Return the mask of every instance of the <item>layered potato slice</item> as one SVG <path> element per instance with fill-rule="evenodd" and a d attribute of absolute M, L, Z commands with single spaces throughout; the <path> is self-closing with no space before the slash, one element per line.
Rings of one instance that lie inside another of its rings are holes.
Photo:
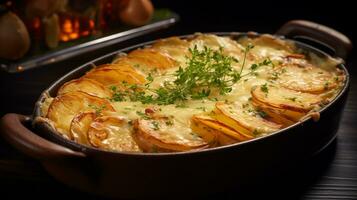
<path fill-rule="evenodd" d="M 168 55 L 173 59 L 179 62 L 184 63 L 185 61 L 185 56 L 189 56 L 188 48 L 190 44 L 189 43 L 188 41 L 181 39 L 178 37 L 168 37 L 170 38 L 161 39 L 155 42 L 152 46 L 152 48 L 164 53 L 167 55 Z"/>
<path fill-rule="evenodd" d="M 215 50 L 218 50 L 219 48 L 223 48 L 223 52 L 226 54 L 233 56 L 237 58 L 242 58 L 244 54 L 244 47 L 235 41 L 228 37 L 221 37 L 211 34 L 200 34 L 196 36 L 196 38 L 191 41 L 191 47 L 196 46 L 200 49 L 201 49 L 205 46 L 209 47 Z"/>
<path fill-rule="evenodd" d="M 263 86 L 253 87 L 251 93 L 253 102 L 261 106 L 262 109 L 267 112 L 271 112 L 273 111 L 292 121 L 297 121 L 311 110 L 315 108 L 315 107 L 324 100 L 320 96 L 312 94 L 300 92 L 284 88 L 285 87 L 279 87 L 271 85 L 261 85 Z M 269 109 L 265 108 L 271 108 Z"/>
<path fill-rule="evenodd" d="M 106 111 L 102 114 L 98 114 L 94 112 L 82 112 L 76 115 L 73 119 L 71 123 L 70 130 L 70 139 L 85 145 L 92 146 L 103 149 L 119 151 L 132 152 L 140 152 L 141 150 L 133 139 L 132 134 L 132 127 L 127 119 L 121 116 L 119 116 L 114 112 Z"/>
<path fill-rule="evenodd" d="M 265 113 L 266 115 L 266 119 L 282 125 L 282 127 L 286 127 L 291 125 L 295 123 L 295 121 L 294 121 L 288 117 L 285 116 L 280 113 L 284 112 L 285 111 L 280 111 L 274 108 L 264 105 L 266 104 L 259 103 L 261 104 L 254 102 L 256 101 L 252 101 L 252 105 L 258 110 Z"/>
<path fill-rule="evenodd" d="M 123 87 L 123 83 L 134 84 L 144 84 L 146 81 L 145 76 L 134 68 L 129 65 L 121 64 L 106 64 L 101 66 L 100 66 L 90 71 L 83 76 L 85 78 L 95 80 L 103 85 L 108 88 L 109 86 L 113 86 L 114 85 L 119 87 Z"/>
<path fill-rule="evenodd" d="M 87 93 L 91 95 L 97 96 L 102 98 L 106 98 L 111 96 L 112 95 L 110 90 L 102 84 L 99 82 L 95 80 L 86 78 L 80 78 L 68 82 L 61 86 L 61 88 L 59 89 L 57 94 L 60 95 L 64 94 L 68 92 L 81 91 Z"/>
<path fill-rule="evenodd" d="M 124 117 L 115 115 L 114 113 L 108 115 L 108 111 L 105 115 L 95 118 L 89 125 L 87 132 L 87 137 L 90 144 L 95 147 L 103 149 L 119 151 L 128 152 L 141 152 L 140 148 L 134 140 L 132 136 L 132 127 L 130 124 L 128 119 Z"/>
<path fill-rule="evenodd" d="M 213 112 L 214 112 L 214 118 L 221 123 L 224 124 L 239 133 L 240 136 L 245 140 L 251 139 L 258 135 L 268 133 L 270 133 L 278 130 L 283 126 L 268 120 L 263 116 L 267 114 L 262 114 L 257 110 L 253 109 L 248 103 L 244 104 L 236 102 L 229 104 L 222 102 L 217 102 L 216 107 Z M 241 139 L 237 137 L 238 140 Z"/>
<path fill-rule="evenodd" d="M 265 53 L 274 54 L 278 51 L 280 51 L 285 52 L 290 54 L 294 52 L 295 52 L 296 47 L 293 43 L 279 38 L 268 34 L 263 34 L 258 37 L 254 36 L 252 37 L 250 36 L 240 39 L 239 42 L 240 43 L 246 46 L 246 45 L 250 44 L 260 47 L 258 46 L 262 47 L 262 49 L 258 49 L 256 53 L 260 54 Z M 274 51 L 270 52 L 271 48 Z M 263 49 L 265 48 L 270 48 L 268 49 Z"/>
<path fill-rule="evenodd" d="M 330 72 L 321 68 L 309 64 L 304 60 L 298 59 L 298 61 L 294 61 L 290 62 L 289 61 L 281 67 L 283 71 L 279 77 L 279 84 L 284 87 L 292 90 L 304 92 L 308 93 L 317 94 L 323 93 L 338 86 L 338 80 L 344 80 L 341 78 L 336 80 L 337 76 Z"/>
<path fill-rule="evenodd" d="M 81 112 L 79 113 L 72 119 L 70 127 L 70 139 L 81 144 L 90 145 L 87 133 L 91 123 L 92 123 L 97 116 L 98 115 L 94 112 L 90 112 L 92 111 L 88 112 Z"/>
<path fill-rule="evenodd" d="M 194 115 L 191 120 L 191 129 L 196 133 L 200 135 L 206 142 L 210 144 L 210 146 L 223 145 L 232 144 L 241 141 L 247 140 L 247 138 L 243 135 L 242 135 L 233 129 L 221 123 L 207 114 L 201 114 L 199 115 Z"/>
<path fill-rule="evenodd" d="M 157 72 L 155 71 L 161 72 L 165 70 L 176 66 L 176 61 L 164 53 L 154 49 L 150 48 L 146 48 L 142 49 L 138 49 L 131 52 L 126 56 L 125 57 L 121 57 L 113 61 L 113 63 L 122 65 L 122 64 L 131 66 L 141 71 L 146 74 L 150 73 L 151 72 Z"/>
<path fill-rule="evenodd" d="M 95 112 L 102 111 L 115 111 L 111 104 L 110 104 L 108 100 L 101 98 L 79 91 L 74 91 L 76 92 L 71 92 L 65 93 L 54 98 L 49 107 L 47 114 L 47 118 L 54 122 L 56 130 L 68 138 L 71 138 L 70 133 L 70 127 L 72 120 L 78 113 L 82 112 L 91 111 Z"/>
<path fill-rule="evenodd" d="M 246 37 L 239 40 L 239 41 L 243 46 L 252 45 L 255 47 L 251 49 L 249 53 L 249 58 L 253 60 L 259 60 L 268 58 L 272 61 L 274 65 L 278 65 L 279 63 L 283 62 L 285 57 L 290 54 L 294 53 L 295 45 L 291 43 L 273 36 L 266 34 L 264 34 L 258 37 Z"/>
<path fill-rule="evenodd" d="M 174 119 L 175 118 L 162 116 L 153 118 L 139 119 L 135 120 L 134 125 L 134 138 L 137 143 L 141 149 L 145 152 L 169 152 L 186 151 L 202 149 L 208 147 L 208 143 L 204 141 L 205 140 L 192 131 L 190 127 L 186 124 Z"/>

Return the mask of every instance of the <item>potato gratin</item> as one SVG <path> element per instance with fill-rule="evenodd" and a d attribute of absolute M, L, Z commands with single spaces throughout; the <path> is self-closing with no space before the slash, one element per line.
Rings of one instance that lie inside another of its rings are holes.
<path fill-rule="evenodd" d="M 65 83 L 58 91 L 57 96 L 46 98 L 41 107 L 43 118 L 63 137 L 81 144 L 106 150 L 130 152 L 167 152 L 190 151 L 236 143 L 270 134 L 310 116 L 318 118 L 318 111 L 338 95 L 345 80 L 345 74 L 338 68 L 339 60 L 329 57 L 323 58 L 295 47 L 294 43 L 268 35 L 242 37 L 238 40 L 209 34 L 198 34 L 188 39 L 173 37 L 157 41 L 148 47 L 132 51 L 125 55 L 118 56 L 112 63 L 95 67 L 80 78 Z"/>

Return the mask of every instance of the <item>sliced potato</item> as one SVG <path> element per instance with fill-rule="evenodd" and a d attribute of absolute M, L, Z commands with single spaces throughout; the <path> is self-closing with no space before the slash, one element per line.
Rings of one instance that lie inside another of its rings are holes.
<path fill-rule="evenodd" d="M 327 91 L 338 86 L 337 82 L 334 79 L 333 74 L 321 68 L 316 67 L 306 63 L 303 59 L 299 64 L 295 63 L 291 64 L 285 64 L 282 69 L 284 72 L 280 74 L 279 79 L 279 84 L 284 87 L 293 90 L 298 91 L 315 94 L 319 94 Z"/>
<path fill-rule="evenodd" d="M 206 125 L 205 126 L 205 122 L 215 121 L 215 120 L 205 115 L 193 115 L 191 119 L 191 128 L 193 132 L 197 134 L 207 142 L 211 146 L 215 146 L 218 140 L 218 133 L 212 128 Z"/>
<path fill-rule="evenodd" d="M 298 112 L 299 113 L 306 113 L 312 109 L 318 104 L 324 100 L 320 96 L 312 94 L 299 92 L 281 87 L 277 87 L 272 85 L 265 85 L 252 88 L 251 92 L 253 101 L 257 103 L 262 103 L 273 108 Z"/>
<path fill-rule="evenodd" d="M 114 61 L 115 64 L 125 64 L 134 67 L 147 74 L 150 72 L 159 71 L 159 72 L 166 69 L 171 68 L 176 66 L 176 62 L 166 54 L 151 48 L 144 48 L 146 49 L 141 49 L 135 50 L 131 52 L 125 57 L 121 57 Z"/>
<path fill-rule="evenodd" d="M 80 112 L 72 119 L 70 127 L 70 139 L 75 141 L 81 144 L 89 145 L 90 144 L 88 140 L 87 133 L 91 123 L 92 123 L 97 116 L 98 115 L 94 112 Z"/>
<path fill-rule="evenodd" d="M 200 137 L 195 133 L 193 133 L 189 125 L 183 123 L 172 118 L 166 117 L 158 117 L 154 119 L 139 119 L 135 121 L 134 126 L 134 136 L 135 140 L 143 151 L 148 152 L 169 152 L 186 151 L 200 149 L 208 147 L 208 143 L 206 142 Z"/>
<path fill-rule="evenodd" d="M 68 92 L 79 91 L 81 91 L 92 95 L 97 96 L 102 98 L 111 97 L 112 94 L 111 94 L 110 90 L 99 82 L 95 80 L 86 78 L 79 78 L 81 79 L 76 79 L 68 82 L 63 85 L 58 91 L 57 95 L 61 95 Z"/>
<path fill-rule="evenodd" d="M 135 50 L 129 53 L 128 56 L 130 58 L 139 58 L 146 62 L 147 64 L 151 64 L 149 66 L 158 68 L 159 69 L 167 69 L 175 66 L 175 61 L 169 57 L 169 56 L 164 53 L 163 53 L 151 48 L 143 48 L 145 49 L 141 49 Z"/>
<path fill-rule="evenodd" d="M 145 83 L 146 80 L 144 76 L 135 69 L 129 65 L 111 65 L 107 64 L 109 65 L 104 65 L 88 72 L 87 74 L 82 77 L 90 79 L 98 81 L 99 82 L 106 87 L 108 87 L 114 85 L 121 87 L 123 86 L 123 82 L 125 82 L 129 84 L 141 84 Z"/>
<path fill-rule="evenodd" d="M 192 121 L 191 125 L 191 129 L 196 133 L 200 135 L 206 142 L 210 144 L 210 146 L 214 146 L 217 142 L 219 145 L 223 145 L 232 144 L 241 141 L 247 140 L 247 138 L 231 128 L 219 122 L 208 115 L 200 114 L 202 115 L 194 115 L 191 120 Z"/>
<path fill-rule="evenodd" d="M 281 125 L 267 120 L 257 113 L 258 112 L 249 108 L 245 108 L 245 105 L 239 103 L 227 104 L 221 102 L 217 102 L 216 107 L 213 112 L 215 113 L 214 118 L 221 123 L 233 129 L 238 132 L 245 137 L 245 140 L 254 138 L 257 134 L 261 134 L 273 132 L 279 130 L 281 127 Z"/>
<path fill-rule="evenodd" d="M 271 35 L 267 34 L 262 34 L 261 36 L 252 38 L 244 38 L 239 41 L 241 43 L 246 46 L 250 43 L 258 47 L 256 50 L 260 49 L 259 50 L 258 52 L 267 51 L 263 47 L 268 48 L 274 50 L 270 53 L 273 54 L 277 52 L 275 51 L 284 51 L 290 54 L 294 52 L 296 48 L 294 44 L 294 43 L 287 41 Z M 268 53 L 270 52 L 265 52 Z"/>
<path fill-rule="evenodd" d="M 168 55 L 173 59 L 180 62 L 184 62 L 185 58 L 185 56 L 188 56 L 188 52 L 189 42 L 186 41 L 177 37 L 169 37 L 171 38 L 161 39 L 159 40 L 154 43 L 152 47 L 154 49 L 156 49 Z"/>
<path fill-rule="evenodd" d="M 278 114 L 282 117 L 280 120 L 284 120 L 282 119 L 285 118 L 291 121 L 295 122 L 300 120 L 303 116 L 307 114 L 307 112 L 303 111 L 298 111 L 292 110 L 285 108 L 274 107 L 270 105 L 268 105 L 255 99 L 253 99 L 254 104 L 265 112 L 268 113 L 274 112 Z M 271 116 L 275 117 L 274 116 L 273 113 Z M 274 119 L 278 120 L 277 117 Z"/>
<path fill-rule="evenodd" d="M 276 109 L 272 108 L 261 103 L 262 104 L 256 103 L 254 100 L 252 103 L 257 109 L 266 113 L 267 115 L 267 119 L 276 123 L 281 124 L 282 124 L 283 127 L 286 127 L 295 123 L 296 120 L 294 120 L 284 115 L 284 112 L 280 112 Z"/>
<path fill-rule="evenodd" d="M 198 34 L 191 42 L 191 48 L 195 46 L 199 49 L 203 49 L 205 46 L 210 48 L 214 50 L 219 50 L 217 49 L 222 48 L 224 54 L 235 57 L 236 59 L 241 60 L 243 59 L 244 54 L 244 50 L 245 48 L 240 44 L 228 37 L 221 37 L 211 34 Z M 249 59 L 250 55 L 248 55 Z"/>
<path fill-rule="evenodd" d="M 114 111 L 114 109 L 108 100 L 104 99 L 94 96 L 88 94 L 80 91 L 73 92 L 69 92 L 58 96 L 54 98 L 48 110 L 47 114 L 47 118 L 51 120 L 55 123 L 55 127 L 57 131 L 63 134 L 69 138 L 70 127 L 72 119 L 80 112 L 91 111 L 97 112 L 98 111 Z"/>
<path fill-rule="evenodd" d="M 295 47 L 291 43 L 272 36 L 263 34 L 259 37 L 250 38 L 248 37 L 240 39 L 241 44 L 245 46 L 247 46 L 249 43 L 255 47 L 249 51 L 247 58 L 255 63 L 258 60 L 263 60 L 269 58 L 269 60 L 271 60 L 274 65 L 278 65 L 280 63 L 284 61 L 284 57 L 294 52 Z"/>
<path fill-rule="evenodd" d="M 244 50 L 244 47 L 240 44 L 228 37 L 221 37 L 211 34 L 198 34 L 191 42 L 191 46 L 195 45 L 199 47 L 198 48 L 205 46 L 209 47 L 213 49 L 223 48 L 223 50 L 227 50 L 237 52 L 240 54 L 242 53 L 242 50 Z"/>
<path fill-rule="evenodd" d="M 90 125 L 87 133 L 89 142 L 92 146 L 97 147 L 103 149 L 118 151 L 133 152 L 139 152 L 141 151 L 139 147 L 134 140 L 132 136 L 132 126 L 128 123 L 128 119 L 120 116 L 110 115 L 112 116 L 101 116 L 96 118 Z"/>

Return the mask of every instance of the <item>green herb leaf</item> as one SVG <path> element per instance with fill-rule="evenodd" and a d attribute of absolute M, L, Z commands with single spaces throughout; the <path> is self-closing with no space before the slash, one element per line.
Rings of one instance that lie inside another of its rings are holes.
<path fill-rule="evenodd" d="M 100 115 L 102 111 L 106 108 L 106 105 L 96 106 L 98 105 L 89 104 L 88 106 L 91 108 L 95 110 L 96 115 Z"/>
<path fill-rule="evenodd" d="M 174 72 L 175 80 L 171 82 L 164 82 L 163 86 L 154 89 L 149 86 L 154 80 L 150 72 L 146 78 L 147 82 L 144 87 L 136 84 L 132 85 L 123 82 L 123 85 L 128 89 L 124 91 L 120 91 L 115 87 L 111 87 L 113 94 L 111 101 L 124 101 L 128 100 L 133 101 L 138 101 L 144 104 L 154 103 L 152 104 L 165 105 L 172 104 L 190 99 L 198 99 L 209 98 L 213 90 L 219 92 L 219 94 L 224 95 L 232 91 L 232 86 L 238 82 L 244 76 L 253 75 L 257 73 L 253 72 L 262 66 L 271 64 L 270 59 L 265 59 L 263 62 L 251 65 L 250 72 L 242 75 L 243 68 L 245 67 L 246 59 L 248 53 L 254 46 L 250 44 L 245 47 L 244 56 L 240 71 L 238 71 L 231 66 L 239 61 L 236 58 L 229 56 L 223 54 L 223 47 L 218 50 L 213 50 L 205 46 L 200 51 L 197 46 L 189 49 L 191 56 L 186 58 L 186 68 L 180 67 Z M 152 94 L 146 94 L 149 90 Z"/>
<path fill-rule="evenodd" d="M 152 118 L 145 113 L 140 111 L 136 111 L 136 114 L 146 120 L 148 120 Z"/>
<path fill-rule="evenodd" d="M 263 118 L 267 117 L 268 114 L 262 110 L 257 110 L 256 112 L 259 116 Z"/>
<path fill-rule="evenodd" d="M 267 83 L 263 84 L 265 85 L 261 85 L 260 90 L 261 88 L 261 91 L 265 92 L 263 93 L 268 93 L 269 91 L 268 90 Z"/>
<path fill-rule="evenodd" d="M 287 97 L 289 98 L 285 98 L 287 99 L 294 102 L 296 101 L 297 97 Z"/>
<path fill-rule="evenodd" d="M 153 126 L 153 130 L 159 130 L 160 129 L 159 124 L 157 121 L 152 121 L 151 123 Z"/>

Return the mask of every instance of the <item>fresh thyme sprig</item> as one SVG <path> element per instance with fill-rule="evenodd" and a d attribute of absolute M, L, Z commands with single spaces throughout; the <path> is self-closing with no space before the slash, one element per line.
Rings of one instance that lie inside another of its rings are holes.
<path fill-rule="evenodd" d="M 189 99 L 199 99 L 208 98 L 210 95 L 212 90 L 217 90 L 219 94 L 224 95 L 232 91 L 232 86 L 238 82 L 243 77 L 253 74 L 259 67 L 272 64 L 271 60 L 266 58 L 263 62 L 251 65 L 249 73 L 242 74 L 246 63 L 247 55 L 254 46 L 249 44 L 244 51 L 244 55 L 240 70 L 233 69 L 232 64 L 240 62 L 236 58 L 229 56 L 223 54 L 223 47 L 218 50 L 213 50 L 205 46 L 200 50 L 195 46 L 189 50 L 191 57 L 186 57 L 186 68 L 180 67 L 173 75 L 177 78 L 171 82 L 164 82 L 162 87 L 156 88 L 149 88 L 154 79 L 150 73 L 147 78 L 148 82 L 145 86 L 124 84 L 127 89 L 123 91 L 119 90 L 114 86 L 111 87 L 113 94 L 111 101 L 123 101 L 127 100 L 134 101 L 138 101 L 145 104 L 150 103 L 162 105 L 174 104 L 179 101 L 183 101 Z M 149 91 L 154 94 L 147 94 L 145 90 Z"/>

